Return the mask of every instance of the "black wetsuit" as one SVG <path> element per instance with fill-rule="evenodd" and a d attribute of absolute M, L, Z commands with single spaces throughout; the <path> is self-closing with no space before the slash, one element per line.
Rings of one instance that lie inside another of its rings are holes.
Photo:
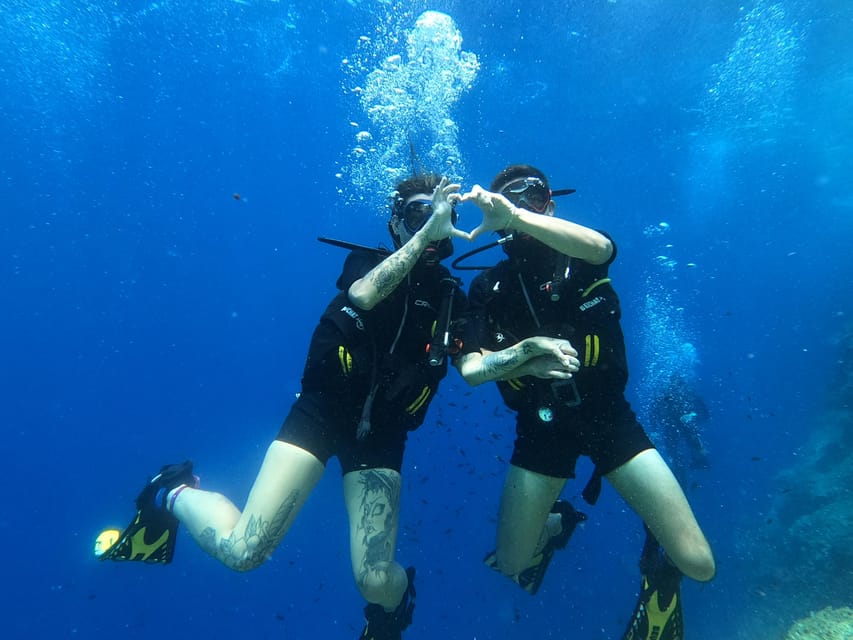
<path fill-rule="evenodd" d="M 439 366 L 429 365 L 427 350 L 447 287 L 448 270 L 440 265 L 429 266 L 419 263 L 393 292 L 370 311 L 359 309 L 350 302 L 347 292 L 352 283 L 366 274 L 382 260 L 382 256 L 366 251 L 354 251 L 348 256 L 336 286 L 341 290 L 328 306 L 313 334 L 302 380 L 302 391 L 281 428 L 278 439 L 308 450 L 325 464 L 331 456 L 337 455 L 344 473 L 365 468 L 388 468 L 400 471 L 407 432 L 421 426 L 440 381 L 447 373 L 447 359 Z M 364 406 L 372 390 L 374 397 L 368 415 L 371 430 L 362 438 L 356 436 L 363 418 Z M 456 287 L 454 309 L 465 310 L 465 295 Z"/>
<path fill-rule="evenodd" d="M 577 458 L 581 455 L 591 456 L 598 474 L 606 474 L 652 445 L 624 396 L 628 373 L 619 301 L 608 277 L 608 269 L 616 255 L 615 243 L 612 257 L 605 265 L 593 265 L 575 258 L 567 258 L 532 239 L 512 241 L 519 244 L 509 252 L 512 257 L 479 275 L 472 283 L 469 292 L 469 311 L 463 353 L 475 352 L 481 348 L 496 352 L 530 336 L 562 337 L 570 341 L 579 353 L 581 368 L 570 381 L 543 380 L 530 376 L 497 383 L 506 405 L 517 412 L 517 437 L 512 459 L 514 465 L 553 477 L 573 478 Z"/>

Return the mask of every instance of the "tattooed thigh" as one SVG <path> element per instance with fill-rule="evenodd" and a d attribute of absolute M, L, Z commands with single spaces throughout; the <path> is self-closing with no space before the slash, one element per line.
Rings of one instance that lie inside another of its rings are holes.
<path fill-rule="evenodd" d="M 356 523 L 356 538 L 363 544 L 364 551 L 360 575 L 364 576 L 381 568 L 393 559 L 399 516 L 399 504 L 401 488 L 401 479 L 399 474 L 391 470 L 379 469 L 371 469 L 359 473 L 359 516 Z"/>

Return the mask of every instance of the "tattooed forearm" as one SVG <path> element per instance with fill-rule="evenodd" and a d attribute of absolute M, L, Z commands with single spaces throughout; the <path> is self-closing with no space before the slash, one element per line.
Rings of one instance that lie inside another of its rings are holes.
<path fill-rule="evenodd" d="M 548 344 L 543 344 L 541 338 L 534 337 L 525 339 L 514 345 L 498 351 L 483 350 L 464 355 L 454 363 L 466 381 L 473 386 L 486 382 L 519 378 L 529 375 L 539 375 L 537 368 L 537 361 L 540 356 L 547 355 Z"/>
<path fill-rule="evenodd" d="M 420 251 L 410 242 L 388 257 L 374 269 L 370 276 L 370 280 L 382 299 L 388 296 L 400 283 L 405 277 L 419 256 Z"/>
<path fill-rule="evenodd" d="M 204 550 L 232 569 L 243 571 L 258 567 L 270 556 L 287 531 L 294 517 L 297 504 L 300 498 L 300 491 L 293 491 L 281 505 L 271 520 L 255 514 L 243 514 L 239 522 L 247 522 L 242 528 L 239 524 L 228 537 L 222 537 L 214 527 L 205 528 L 199 536 L 198 542 Z"/>
<path fill-rule="evenodd" d="M 482 364 L 485 374 L 492 379 L 498 379 L 510 373 L 522 364 L 527 361 L 534 352 L 533 346 L 525 343 L 520 343 L 522 344 L 492 353 L 484 358 Z"/>

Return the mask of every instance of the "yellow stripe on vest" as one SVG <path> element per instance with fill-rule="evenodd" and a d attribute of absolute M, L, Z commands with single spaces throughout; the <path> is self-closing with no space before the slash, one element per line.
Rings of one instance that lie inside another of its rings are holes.
<path fill-rule="evenodd" d="M 586 289 L 582 292 L 582 297 L 586 297 L 596 288 L 601 285 L 605 284 L 609 284 L 612 280 L 609 278 L 603 278 L 594 282 Z"/>
<path fill-rule="evenodd" d="M 339 346 L 338 353 L 340 362 L 344 375 L 351 373 L 352 367 L 352 359 L 351 355 L 348 351 L 344 346 Z"/>
<path fill-rule="evenodd" d="M 430 388 L 425 385 L 421 393 L 406 409 L 407 413 L 413 414 L 417 412 L 424 404 L 429 396 L 431 392 Z"/>
<path fill-rule="evenodd" d="M 596 366 L 600 355 L 600 343 L 599 336 L 594 334 L 587 334 L 585 337 L 585 347 L 584 366 L 588 367 L 591 366 Z"/>

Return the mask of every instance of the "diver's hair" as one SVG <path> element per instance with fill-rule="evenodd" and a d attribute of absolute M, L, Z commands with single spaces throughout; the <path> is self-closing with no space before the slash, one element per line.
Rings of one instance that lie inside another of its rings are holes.
<path fill-rule="evenodd" d="M 394 193 L 392 194 L 391 215 L 399 217 L 402 212 L 403 206 L 407 199 L 416 194 L 432 194 L 443 177 L 437 174 L 419 174 L 408 178 L 397 184 Z"/>
<path fill-rule="evenodd" d="M 490 189 L 492 192 L 496 192 L 513 181 L 520 178 L 535 177 L 540 179 L 549 190 L 550 188 L 547 178 L 542 171 L 530 165 L 524 164 L 514 164 L 505 168 L 496 175 L 491 184 Z"/>

